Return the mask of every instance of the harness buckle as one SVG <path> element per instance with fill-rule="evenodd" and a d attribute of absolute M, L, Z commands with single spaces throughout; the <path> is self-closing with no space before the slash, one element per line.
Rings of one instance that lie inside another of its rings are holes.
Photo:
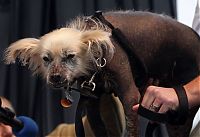
<path fill-rule="evenodd" d="M 82 90 L 84 87 L 84 89 L 88 89 L 92 91 L 94 91 L 96 87 L 96 84 L 93 82 L 91 81 L 87 82 L 89 81 L 84 81 L 81 85 Z"/>

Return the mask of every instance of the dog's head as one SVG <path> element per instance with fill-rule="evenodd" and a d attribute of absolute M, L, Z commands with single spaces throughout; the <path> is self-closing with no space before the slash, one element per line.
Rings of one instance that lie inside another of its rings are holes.
<path fill-rule="evenodd" d="M 55 30 L 43 36 L 39 39 L 30 38 L 26 38 L 18 41 L 12 44 L 6 49 L 5 54 L 5 61 L 7 64 L 14 63 L 16 59 L 19 59 L 23 65 L 28 65 L 30 70 L 32 70 L 34 74 L 41 74 L 46 80 L 48 84 L 54 87 L 59 88 L 67 85 L 72 82 L 77 78 L 84 75 L 87 75 L 90 70 L 95 68 L 94 66 L 96 58 L 104 56 L 108 60 L 112 58 L 114 47 L 110 39 L 110 33 L 105 31 L 101 29 L 91 29 L 87 30 L 83 29 L 82 30 L 75 27 L 74 22 L 72 27 L 67 27 Z M 106 49 L 106 53 L 102 53 L 104 49 Z"/>

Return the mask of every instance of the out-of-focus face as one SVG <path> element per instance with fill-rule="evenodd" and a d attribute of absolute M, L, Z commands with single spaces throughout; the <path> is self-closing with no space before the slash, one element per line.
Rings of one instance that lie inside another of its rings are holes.
<path fill-rule="evenodd" d="M 12 127 L 8 125 L 6 125 L 2 123 L 0 123 L 0 137 L 15 137 L 12 131 Z M 2 107 L 5 108 L 6 107 L 11 108 L 11 106 L 9 102 L 4 99 L 2 99 Z"/>
<path fill-rule="evenodd" d="M 8 125 L 6 125 L 2 123 L 0 123 L 0 137 L 14 137 L 12 130 L 12 128 Z"/>

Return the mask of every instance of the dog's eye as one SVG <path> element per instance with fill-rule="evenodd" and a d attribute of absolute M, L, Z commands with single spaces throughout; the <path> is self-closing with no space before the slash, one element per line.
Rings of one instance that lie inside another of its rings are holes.
<path fill-rule="evenodd" d="M 67 59 L 71 59 L 74 58 L 75 54 L 69 54 L 68 56 L 67 54 Z"/>
<path fill-rule="evenodd" d="M 49 58 L 45 56 L 44 58 L 43 56 L 43 60 L 46 62 L 50 62 L 50 58 Z"/>
<path fill-rule="evenodd" d="M 69 54 L 61 60 L 64 62 L 66 62 L 70 63 L 74 62 L 75 58 L 74 60 L 75 54 Z"/>

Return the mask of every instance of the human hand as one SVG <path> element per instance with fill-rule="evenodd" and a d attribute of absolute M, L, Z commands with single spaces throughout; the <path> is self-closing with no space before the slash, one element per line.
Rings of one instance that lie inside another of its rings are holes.
<path fill-rule="evenodd" d="M 160 113 L 164 113 L 168 111 L 169 110 L 176 110 L 176 109 L 179 105 L 179 101 L 175 91 L 173 88 L 167 88 L 155 86 L 149 86 L 146 91 L 141 104 L 144 107 L 152 111 L 154 111 Z M 135 111 L 137 111 L 139 104 L 135 105 L 134 105 L 132 109 Z"/>

